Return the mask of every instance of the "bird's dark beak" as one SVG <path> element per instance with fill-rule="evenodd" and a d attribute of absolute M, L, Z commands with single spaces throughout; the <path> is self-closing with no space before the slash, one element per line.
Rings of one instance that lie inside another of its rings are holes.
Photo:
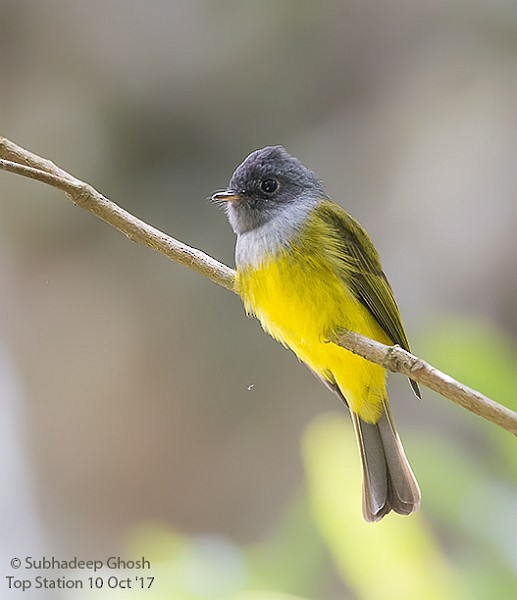
<path fill-rule="evenodd" d="M 211 196 L 211 201 L 221 201 L 234 202 L 239 200 L 242 198 L 242 194 L 232 189 L 229 189 L 224 191 L 215 193 Z"/>

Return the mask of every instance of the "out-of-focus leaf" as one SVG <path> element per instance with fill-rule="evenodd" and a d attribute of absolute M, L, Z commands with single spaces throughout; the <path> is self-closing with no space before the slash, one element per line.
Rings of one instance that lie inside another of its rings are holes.
<path fill-rule="evenodd" d="M 146 576 L 154 576 L 155 580 L 151 588 L 142 591 L 141 597 L 150 600 L 217 600 L 231 598 L 246 588 L 247 574 L 243 557 L 240 549 L 224 538 L 207 536 L 196 538 L 185 538 L 160 524 L 151 524 L 142 526 L 134 532 L 128 544 L 128 552 L 135 556 L 144 556 L 151 562 L 151 570 L 139 574 Z"/>
<path fill-rule="evenodd" d="M 436 324 L 423 339 L 421 345 L 421 355 L 434 365 L 462 382 L 480 391 L 494 400 L 512 409 L 517 411 L 517 349 L 514 342 L 502 332 L 488 325 L 458 317 L 443 320 Z M 496 460 L 504 457 L 509 472 L 513 477 L 517 477 L 517 454 L 515 446 L 515 438 L 506 432 L 486 422 L 477 419 L 472 421 L 479 427 L 483 427 L 486 434 L 501 452 Z"/>
<path fill-rule="evenodd" d="M 445 370 L 459 380 L 489 396 L 496 401 L 517 411 L 517 349 L 511 339 L 489 325 L 459 317 L 442 320 L 430 329 L 422 342 L 426 357 L 439 368 Z"/>
<path fill-rule="evenodd" d="M 467 553 L 463 564 L 469 587 L 469 600 L 506 599 L 514 598 L 517 587 L 517 577 L 515 573 L 505 569 L 498 558 L 489 549 L 485 550 L 481 545 L 481 552 L 479 545 L 471 547 L 473 551 Z"/>
<path fill-rule="evenodd" d="M 465 598 L 464 583 L 445 561 L 435 540 L 419 514 L 406 518 L 391 514 L 379 523 L 371 524 L 364 522 L 361 512 L 361 474 L 357 447 L 352 430 L 343 417 L 332 414 L 327 414 L 315 420 L 308 428 L 304 440 L 303 453 L 314 516 L 320 530 L 330 549 L 341 577 L 355 592 L 358 598 L 370 600 L 440 600 Z"/>
<path fill-rule="evenodd" d="M 478 560 L 489 553 L 494 555 L 493 564 L 499 559 L 498 572 L 505 575 L 499 577 L 500 581 L 509 581 L 517 572 L 517 548 L 515 544 L 515 538 L 517 534 L 517 489 L 490 473 L 489 469 L 485 464 L 481 464 L 458 443 L 453 440 L 440 439 L 438 444 L 436 437 L 420 436 L 412 446 L 411 459 L 419 478 L 427 512 L 451 532 L 456 530 L 465 545 L 479 550 Z M 481 573 L 477 573 L 477 580 L 491 577 L 486 567 Z M 470 554 L 476 555 L 471 549 Z M 473 562 L 477 558 L 472 556 Z"/>
<path fill-rule="evenodd" d="M 232 598 L 231 600 L 305 600 L 300 596 L 295 596 L 290 594 L 286 594 L 279 592 L 256 591 L 250 592 L 244 592 Z"/>
<path fill-rule="evenodd" d="M 311 517 L 307 496 L 303 493 L 298 495 L 283 514 L 277 528 L 259 543 L 245 549 L 251 589 L 270 589 L 303 595 L 314 595 L 321 587 L 322 574 L 326 572 L 328 561 L 328 553 Z"/>
<path fill-rule="evenodd" d="M 423 497 L 423 509 L 448 526 L 457 526 L 463 510 L 469 510 L 470 493 L 485 476 L 479 465 L 458 445 L 443 436 L 420 436 L 412 446 L 411 463 L 417 474 Z"/>
<path fill-rule="evenodd" d="M 266 576 L 259 582 L 253 574 L 253 559 L 257 559 L 257 552 L 249 552 L 246 560 L 246 552 L 223 538 L 205 536 L 197 538 L 183 537 L 160 523 L 145 523 L 133 531 L 127 545 L 127 556 L 144 557 L 151 563 L 151 570 L 139 572 L 139 576 L 155 578 L 151 588 L 142 590 L 132 586 L 131 598 L 141 600 L 304 600 L 303 596 L 293 595 L 278 589 L 286 584 L 286 580 L 278 580 L 277 572 L 269 580 Z M 288 538 L 293 534 L 292 540 L 285 540 L 281 534 L 272 544 L 272 558 L 276 561 L 277 571 L 286 568 L 288 582 L 292 584 L 294 567 L 298 566 L 298 580 L 303 582 L 305 578 L 304 568 L 310 569 L 309 561 L 299 557 L 309 558 L 310 552 L 301 552 L 298 543 L 311 545 L 311 541 L 295 530 L 298 525 L 307 530 L 308 513 L 303 501 L 297 501 L 293 507 L 293 514 L 289 511 L 284 532 Z M 116 600 L 127 596 L 129 590 L 103 589 L 98 598 Z M 322 543 L 314 538 L 315 554 L 322 553 Z M 262 550 L 267 550 L 267 540 Z"/>

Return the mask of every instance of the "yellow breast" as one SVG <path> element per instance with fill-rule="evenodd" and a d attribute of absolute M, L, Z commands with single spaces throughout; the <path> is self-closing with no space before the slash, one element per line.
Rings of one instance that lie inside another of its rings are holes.
<path fill-rule="evenodd" d="M 294 351 L 299 358 L 324 379 L 337 384 L 347 399 L 351 409 L 367 421 L 375 422 L 380 415 L 385 392 L 385 370 L 328 341 L 336 331 L 343 328 L 351 329 L 366 336 L 390 343 L 385 334 L 367 310 L 354 296 L 333 267 L 331 258 L 326 251 L 307 253 L 303 247 L 294 245 L 288 249 L 284 248 L 266 259 L 258 266 L 249 266 L 237 269 L 237 286 L 247 312 L 256 315 L 265 330 L 276 339 Z"/>

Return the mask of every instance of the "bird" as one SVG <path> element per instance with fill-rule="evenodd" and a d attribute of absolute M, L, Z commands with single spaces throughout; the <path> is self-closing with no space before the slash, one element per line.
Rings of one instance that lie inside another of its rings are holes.
<path fill-rule="evenodd" d="M 211 200 L 224 206 L 230 224 L 235 234 L 236 289 L 241 297 L 247 314 L 257 318 L 265 331 L 295 354 L 349 409 L 358 445 L 363 477 L 362 494 L 362 511 L 366 522 L 377 522 L 391 511 L 407 516 L 418 510 L 421 502 L 420 489 L 406 456 L 394 423 L 386 389 L 386 369 L 370 362 L 335 343 L 336 335 L 343 330 L 350 330 L 388 345 L 398 345 L 409 351 L 409 345 L 392 289 L 383 270 L 378 252 L 364 228 L 339 205 L 332 201 L 317 176 L 278 144 L 254 151 L 235 169 L 226 188 L 213 194 Z M 418 384 L 410 380 L 413 391 L 420 398 Z"/>

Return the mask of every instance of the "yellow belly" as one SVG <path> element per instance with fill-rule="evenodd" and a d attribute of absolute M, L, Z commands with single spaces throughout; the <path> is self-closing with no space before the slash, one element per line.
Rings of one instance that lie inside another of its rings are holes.
<path fill-rule="evenodd" d="M 297 256 L 284 250 L 263 263 L 259 268 L 249 267 L 237 270 L 237 286 L 247 312 L 256 315 L 265 330 L 276 339 L 294 351 L 298 358 L 324 379 L 338 385 L 352 410 L 367 422 L 376 422 L 382 411 L 382 402 L 386 396 L 385 379 L 385 370 L 328 341 L 334 332 L 342 328 L 350 329 L 366 336 L 387 343 L 391 342 L 364 306 L 353 296 L 344 283 L 322 259 L 317 257 L 310 258 Z"/>

